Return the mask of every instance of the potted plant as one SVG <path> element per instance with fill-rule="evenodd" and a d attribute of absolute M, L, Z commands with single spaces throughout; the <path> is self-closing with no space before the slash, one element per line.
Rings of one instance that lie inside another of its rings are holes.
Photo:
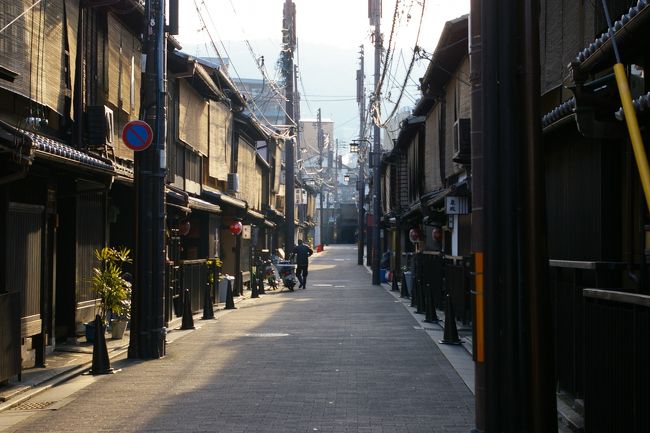
<path fill-rule="evenodd" d="M 126 297 L 120 301 L 120 308 L 116 311 L 112 311 L 113 318 L 111 320 L 111 331 L 113 339 L 122 339 L 130 318 L 131 306 L 131 284 L 127 279 L 127 286 L 125 287 Z"/>
<path fill-rule="evenodd" d="M 218 303 L 219 299 L 219 283 L 222 278 L 220 275 L 221 268 L 223 264 L 222 260 L 218 257 L 213 257 L 215 258 L 207 259 L 206 261 L 207 281 L 210 287 L 216 290 L 215 293 L 215 299 L 213 301 Z"/>
<path fill-rule="evenodd" d="M 131 284 L 124 272 L 123 266 L 131 261 L 129 249 L 123 247 L 119 249 L 105 247 L 95 251 L 95 256 L 99 262 L 99 266 L 94 268 L 91 282 L 92 288 L 99 298 L 98 313 L 104 326 L 108 324 L 109 315 L 114 319 L 113 326 L 114 331 L 122 330 L 122 336 L 115 332 L 112 338 L 122 338 L 123 333 L 130 315 L 131 299 Z"/>

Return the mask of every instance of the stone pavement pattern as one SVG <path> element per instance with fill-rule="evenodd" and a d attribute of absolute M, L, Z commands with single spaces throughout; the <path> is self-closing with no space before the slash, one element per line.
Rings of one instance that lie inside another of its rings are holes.
<path fill-rule="evenodd" d="M 393 432 L 452 433 L 469 432 L 473 426 L 473 395 L 427 335 L 415 329 L 418 325 L 399 302 L 382 288 L 372 286 L 366 268 L 356 265 L 356 248 L 352 246 L 332 246 L 311 261 L 307 290 L 272 292 L 239 305 L 238 309 L 216 321 L 194 322 L 200 328 L 169 344 L 166 358 L 144 362 L 126 360 L 112 365 L 123 370 L 114 375 L 103 376 L 75 394 L 72 400 L 55 411 L 43 410 L 13 427 L 12 432 L 183 432 L 265 433 L 328 432 L 382 433 Z"/>

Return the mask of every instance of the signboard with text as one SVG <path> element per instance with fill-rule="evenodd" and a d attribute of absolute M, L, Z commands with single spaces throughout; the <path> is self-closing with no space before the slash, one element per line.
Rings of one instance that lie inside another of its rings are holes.
<path fill-rule="evenodd" d="M 445 199 L 445 207 L 447 215 L 460 215 L 469 213 L 469 202 L 468 197 L 451 196 L 447 196 Z"/>

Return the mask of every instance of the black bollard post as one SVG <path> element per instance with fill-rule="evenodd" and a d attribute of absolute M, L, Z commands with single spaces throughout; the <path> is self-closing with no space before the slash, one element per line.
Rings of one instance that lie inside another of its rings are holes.
<path fill-rule="evenodd" d="M 190 291 L 186 288 L 184 291 L 183 310 L 182 323 L 181 330 L 195 329 L 193 318 L 191 303 Z"/>
<path fill-rule="evenodd" d="M 419 280 L 417 285 L 416 298 L 415 302 L 416 304 L 416 309 L 415 313 L 418 314 L 425 314 L 425 306 L 424 285 L 422 281 L 423 280 Z"/>
<path fill-rule="evenodd" d="M 254 272 L 251 272 L 250 287 L 251 285 L 251 298 L 259 298 L 259 295 L 256 276 Z"/>
<path fill-rule="evenodd" d="M 418 289 L 417 284 L 417 280 L 415 276 L 413 276 L 412 279 L 412 284 L 410 292 L 410 297 L 411 301 L 410 306 L 412 307 L 416 307 L 417 302 L 416 301 L 417 291 Z"/>
<path fill-rule="evenodd" d="M 203 315 L 202 320 L 209 320 L 215 318 L 213 305 L 211 293 L 211 286 L 208 281 L 205 286 L 204 295 Z"/>
<path fill-rule="evenodd" d="M 447 293 L 445 299 L 445 320 L 444 333 L 443 340 L 438 341 L 442 344 L 447 344 L 458 345 L 462 343 L 459 338 L 456 323 L 453 307 L 452 301 L 449 293 Z"/>
<path fill-rule="evenodd" d="M 257 291 L 260 295 L 264 295 L 266 294 L 266 290 L 264 290 L 264 278 L 263 271 L 262 273 L 257 280 Z"/>
<path fill-rule="evenodd" d="M 236 309 L 234 302 L 234 299 L 232 285 L 232 281 L 228 279 L 227 287 L 226 300 L 226 304 L 225 309 L 228 310 L 232 309 Z"/>
<path fill-rule="evenodd" d="M 111 367 L 106 345 L 104 325 L 99 315 L 96 315 L 95 322 L 95 326 L 92 361 L 91 374 L 95 375 L 102 374 L 108 374 L 114 372 Z"/>
<path fill-rule="evenodd" d="M 415 282 L 414 286 L 416 287 L 414 299 L 416 310 L 416 314 L 424 314 L 424 305 L 425 301 L 424 298 L 423 265 L 423 257 L 422 253 L 417 253 L 415 256 Z"/>
<path fill-rule="evenodd" d="M 436 310 L 434 300 L 434 296 L 433 289 L 431 283 L 427 282 L 425 292 L 425 317 L 424 321 L 428 323 L 438 323 L 439 321 Z"/>
<path fill-rule="evenodd" d="M 402 272 L 401 277 L 400 297 L 403 298 L 408 298 L 409 294 L 408 289 L 406 277 L 406 272 Z"/>
<path fill-rule="evenodd" d="M 391 291 L 399 291 L 399 287 L 397 281 L 398 277 L 398 273 L 396 271 L 392 276 L 392 280 Z"/>

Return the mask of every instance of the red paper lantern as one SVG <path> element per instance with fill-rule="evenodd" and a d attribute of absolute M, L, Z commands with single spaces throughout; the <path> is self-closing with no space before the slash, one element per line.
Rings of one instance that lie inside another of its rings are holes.
<path fill-rule="evenodd" d="M 230 225 L 230 232 L 234 235 L 239 235 L 242 233 L 243 227 L 242 223 L 239 221 L 233 221 Z"/>
<path fill-rule="evenodd" d="M 419 228 L 414 228 L 409 230 L 409 240 L 413 243 L 419 242 L 422 238 L 422 234 Z"/>
<path fill-rule="evenodd" d="M 437 242 L 441 242 L 442 240 L 442 230 L 439 226 L 435 226 L 432 230 L 432 235 L 433 239 Z"/>

